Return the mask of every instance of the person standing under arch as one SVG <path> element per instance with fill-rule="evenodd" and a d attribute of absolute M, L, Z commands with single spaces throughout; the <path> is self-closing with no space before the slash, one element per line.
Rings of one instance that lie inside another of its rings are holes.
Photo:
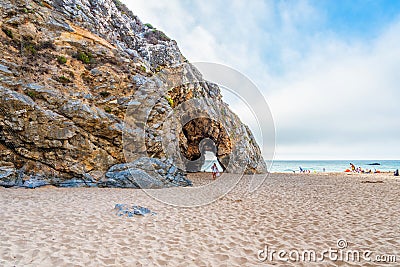
<path fill-rule="evenodd" d="M 211 166 L 213 180 L 215 180 L 218 175 L 219 177 L 219 171 L 217 166 L 215 162 L 212 167 Z"/>

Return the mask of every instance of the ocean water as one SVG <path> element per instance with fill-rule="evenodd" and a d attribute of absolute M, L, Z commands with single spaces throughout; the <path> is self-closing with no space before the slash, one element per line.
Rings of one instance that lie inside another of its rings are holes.
<path fill-rule="evenodd" d="M 395 171 L 396 169 L 400 169 L 400 160 L 304 160 L 300 161 L 294 160 L 285 161 L 281 160 L 274 160 L 270 169 L 271 172 L 292 172 L 294 171 L 299 172 L 299 167 L 301 167 L 312 172 L 323 172 L 325 168 L 325 172 L 343 172 L 347 169 L 351 169 L 349 164 L 352 163 L 357 167 L 361 167 L 363 170 L 367 169 L 383 171 Z M 368 164 L 378 163 L 381 165 L 370 165 Z M 267 162 L 268 167 L 270 162 Z"/>
<path fill-rule="evenodd" d="M 347 169 L 350 169 L 350 162 L 354 164 L 356 167 L 360 167 L 364 170 L 366 169 L 370 169 L 373 171 L 377 170 L 386 172 L 389 171 L 393 172 L 397 169 L 400 169 L 400 160 L 300 160 L 276 160 L 272 162 L 272 166 L 269 168 L 270 172 L 291 172 L 295 171 L 298 174 L 300 165 L 303 169 L 310 170 L 310 172 L 323 172 L 325 168 L 325 172 L 343 172 Z M 216 162 L 219 169 L 222 170 L 222 169 L 216 160 L 206 160 L 201 170 L 202 171 L 211 172 L 211 167 L 214 162 Z M 381 165 L 367 165 L 373 163 L 378 163 Z M 271 162 L 266 162 L 269 167 Z"/>

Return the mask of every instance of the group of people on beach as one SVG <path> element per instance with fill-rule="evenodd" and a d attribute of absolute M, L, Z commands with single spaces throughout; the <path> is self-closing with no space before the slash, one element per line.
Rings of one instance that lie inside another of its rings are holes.
<path fill-rule="evenodd" d="M 370 173 L 373 171 L 371 170 L 367 170 L 369 169 L 364 170 L 360 167 L 355 167 L 355 165 L 354 164 L 350 163 L 350 167 L 352 172 L 363 173 Z"/>
<path fill-rule="evenodd" d="M 374 172 L 370 169 L 365 169 L 364 171 L 361 167 L 357 167 L 352 163 L 350 163 L 351 172 L 361 173 L 380 173 L 380 171 L 375 169 Z M 216 163 L 214 163 L 211 168 L 212 172 L 212 177 L 214 180 L 221 175 L 220 174 L 220 173 Z M 303 169 L 300 165 L 299 170 L 300 168 L 300 173 L 311 173 L 311 171 L 309 170 Z M 399 171 L 398 169 L 394 172 L 394 176 L 399 176 Z M 323 168 L 323 172 L 325 172 L 325 168 Z M 349 171 L 350 171 L 350 170 L 346 170 L 346 172 Z M 295 172 L 294 170 L 293 172 Z"/>
<path fill-rule="evenodd" d="M 311 171 L 306 169 L 303 169 L 300 165 L 299 168 L 300 173 L 311 173 Z"/>
<path fill-rule="evenodd" d="M 352 163 L 350 163 L 350 168 L 345 170 L 345 172 L 363 173 L 381 173 L 381 171 L 379 170 L 374 169 L 374 171 L 371 169 L 362 169 L 361 166 L 357 167 Z M 311 171 L 307 169 L 305 169 L 300 166 L 299 167 L 299 172 L 302 173 L 311 173 Z M 399 170 L 396 170 L 394 173 L 395 176 L 399 176 Z M 325 170 L 327 169 L 323 168 L 323 172 L 327 171 Z M 297 171 L 292 170 L 294 174 Z M 316 173 L 315 169 L 314 172 L 315 173 Z"/>
<path fill-rule="evenodd" d="M 379 170 L 374 169 L 374 171 L 371 170 L 373 169 L 367 169 L 363 170 L 361 167 L 357 167 L 357 169 L 354 164 L 350 163 L 350 167 L 352 172 L 361 173 L 381 173 L 381 171 Z M 399 171 L 398 169 L 394 172 L 394 176 L 399 176 Z M 350 170 L 346 170 L 346 172 L 350 172 Z"/>
<path fill-rule="evenodd" d="M 352 163 L 350 163 L 350 167 L 352 172 L 361 173 L 380 173 L 380 171 L 375 169 L 374 172 L 370 169 L 366 169 L 364 170 L 360 167 L 354 167 L 356 166 Z"/>

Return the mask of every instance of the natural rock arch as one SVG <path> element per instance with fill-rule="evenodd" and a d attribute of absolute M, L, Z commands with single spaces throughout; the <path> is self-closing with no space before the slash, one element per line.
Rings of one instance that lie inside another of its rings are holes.
<path fill-rule="evenodd" d="M 232 151 L 232 143 L 226 131 L 220 122 L 205 117 L 193 119 L 183 125 L 179 140 L 179 144 L 181 153 L 188 161 L 186 164 L 186 170 L 189 172 L 199 172 L 204 163 L 206 151 L 212 151 L 216 156 L 219 163 L 224 170 L 228 167 L 229 161 L 229 156 Z"/>

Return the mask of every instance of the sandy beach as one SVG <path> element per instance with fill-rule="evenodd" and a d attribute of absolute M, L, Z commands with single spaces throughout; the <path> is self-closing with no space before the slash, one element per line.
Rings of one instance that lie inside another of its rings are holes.
<path fill-rule="evenodd" d="M 379 266 L 383 264 L 376 261 L 376 256 L 396 255 L 397 263 L 387 263 L 383 266 L 398 266 L 400 259 L 400 179 L 390 174 L 270 174 L 257 192 L 250 193 L 246 190 L 250 177 L 246 175 L 231 192 L 211 204 L 194 208 L 180 208 L 161 203 L 140 190 L 87 188 L 67 189 L 50 187 L 31 190 L 0 188 L 0 266 L 311 266 Z M 362 258 L 358 261 L 330 259 L 327 253 L 324 259 L 309 262 L 296 257 L 295 251 L 313 250 L 318 254 L 330 248 L 338 250 L 338 245 L 344 251 L 371 251 L 370 262 Z M 134 204 L 146 207 L 158 214 L 154 215 L 128 217 L 115 215 L 114 207 L 116 203 Z M 198 173 L 189 176 L 196 186 L 211 182 L 211 174 Z M 278 259 L 275 253 L 271 259 L 270 250 L 287 251 L 286 258 Z M 177 188 L 173 190 L 187 190 L 184 188 Z"/>

